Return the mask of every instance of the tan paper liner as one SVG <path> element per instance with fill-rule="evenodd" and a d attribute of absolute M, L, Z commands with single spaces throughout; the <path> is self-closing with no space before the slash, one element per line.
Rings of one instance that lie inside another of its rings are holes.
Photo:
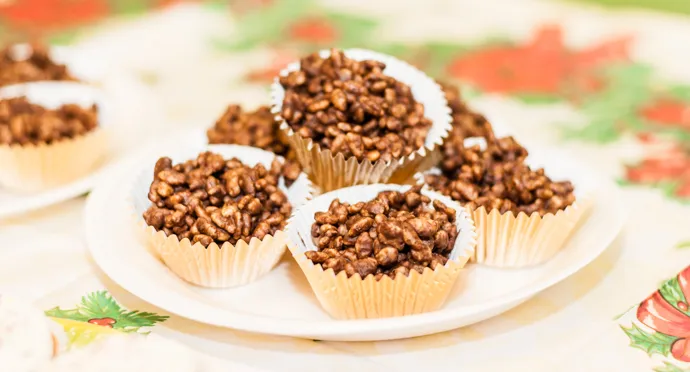
<path fill-rule="evenodd" d="M 286 249 L 287 236 L 284 231 L 277 231 L 275 235 L 267 235 L 263 239 L 253 238 L 249 241 L 240 240 L 234 245 L 226 242 L 220 246 L 214 242 L 206 248 L 199 243 L 193 244 L 187 239 L 179 240 L 176 235 L 169 236 L 145 224 L 141 216 L 150 203 L 147 198 L 148 186 L 151 181 L 151 170 L 156 159 L 151 159 L 150 166 L 137 177 L 132 193 L 134 207 L 133 220 L 147 241 L 147 248 L 175 274 L 186 281 L 202 287 L 215 288 L 227 288 L 245 285 L 259 279 L 271 271 L 280 260 Z M 270 152 L 253 147 L 234 145 L 212 145 L 199 149 L 178 149 L 169 155 L 175 164 L 194 157 L 199 153 L 206 150 L 222 154 L 226 159 L 236 157 L 246 164 L 253 165 L 260 162 L 268 167 L 276 155 Z M 309 199 L 314 192 L 311 184 L 306 175 L 302 174 L 288 190 L 281 181 L 281 187 L 286 193 L 293 206 L 293 210 Z"/>
<path fill-rule="evenodd" d="M 502 268 L 516 268 L 532 266 L 546 262 L 554 256 L 563 248 L 583 217 L 590 210 L 592 199 L 582 199 L 555 214 L 547 214 L 542 217 L 538 213 L 534 213 L 530 216 L 521 212 L 516 216 L 511 212 L 501 213 L 495 209 L 488 214 L 484 206 L 471 211 L 476 225 L 478 236 L 476 253 L 472 258 L 472 262 Z"/>
<path fill-rule="evenodd" d="M 98 128 L 92 132 L 78 138 L 61 141 L 50 145 L 45 144 L 24 146 L 0 146 L 0 186 L 19 191 L 36 191 L 64 184 L 86 175 L 96 167 L 104 158 L 107 152 L 108 144 L 108 135 L 106 129 Z"/>
<path fill-rule="evenodd" d="M 319 196 L 306 204 L 296 212 L 288 227 L 289 240 L 288 248 L 304 273 L 319 302 L 329 315 L 337 319 L 358 319 L 402 316 L 422 313 L 437 310 L 445 303 L 463 268 L 473 254 L 476 243 L 476 234 L 473 222 L 465 209 L 445 196 L 429 191 L 422 192 L 433 199 L 438 199 L 457 210 L 457 225 L 460 230 L 455 246 L 446 265 L 437 267 L 434 271 L 426 267 L 423 274 L 413 271 L 408 276 L 398 275 L 395 279 L 385 276 L 378 281 L 371 275 L 363 279 L 358 275 L 348 278 L 345 271 L 335 275 L 333 269 L 323 270 L 322 265 L 316 265 L 303 254 L 307 251 L 316 249 L 311 239 L 310 231 L 314 212 L 327 210 L 328 206 L 333 199 L 337 197 L 342 201 L 353 202 L 370 200 L 379 192 L 385 190 L 407 190 L 410 186 L 374 184 L 375 185 L 355 186 L 342 189 Z"/>
<path fill-rule="evenodd" d="M 151 246 L 170 270 L 183 279 L 198 286 L 213 288 L 226 288 L 244 285 L 257 280 L 272 270 L 275 265 L 279 262 L 286 249 L 286 234 L 282 231 L 277 231 L 275 236 L 268 235 L 261 240 L 253 237 L 248 244 L 244 239 L 233 245 L 227 242 L 220 246 L 213 242 L 207 249 L 199 243 L 193 244 L 187 239 L 179 240 L 176 235 L 167 236 L 163 232 L 141 223 L 147 234 Z"/>
<path fill-rule="evenodd" d="M 432 120 L 432 126 L 423 147 L 405 157 L 388 162 L 378 161 L 373 163 L 366 159 L 360 162 L 354 157 L 345 158 L 342 154 L 334 154 L 328 149 L 322 150 L 320 146 L 294 132 L 280 115 L 285 92 L 277 78 L 271 88 L 272 110 L 291 146 L 296 152 L 299 162 L 309 174 L 315 184 L 324 192 L 353 185 L 392 182 L 402 183 L 408 180 L 417 172 L 425 170 L 424 166 L 430 166 L 428 161 L 424 161 L 433 151 L 439 147 L 451 129 L 451 112 L 442 89 L 435 81 L 422 72 L 407 63 L 390 56 L 363 49 L 348 49 L 344 51 L 347 57 L 357 60 L 373 59 L 386 63 L 385 73 L 409 85 L 416 99 L 425 105 L 425 116 Z M 292 71 L 299 69 L 299 62 L 294 62 L 280 72 L 281 77 Z M 330 50 L 322 50 L 321 56 L 326 57 L 330 55 Z"/>
<path fill-rule="evenodd" d="M 25 145 L 0 145 L 0 186 L 17 191 L 29 192 L 42 190 L 70 182 L 86 175 L 102 162 L 109 150 L 109 137 L 110 111 L 107 103 L 96 89 L 82 84 L 70 82 L 37 82 L 13 85 L 0 89 L 0 99 L 25 95 L 32 102 L 50 108 L 55 108 L 63 104 L 72 103 L 79 104 L 85 107 L 95 102 L 99 109 L 99 126 L 94 130 L 82 136 L 64 140 L 51 144 Z"/>
<path fill-rule="evenodd" d="M 478 235 L 476 250 L 471 262 L 499 268 L 517 268 L 533 266 L 546 262 L 566 246 L 568 240 L 576 230 L 590 210 L 593 204 L 591 177 L 578 163 L 556 151 L 540 151 L 535 149 L 530 151 L 527 161 L 533 166 L 544 167 L 547 174 L 556 179 L 569 179 L 575 187 L 576 202 L 555 214 L 551 213 L 541 216 L 536 212 L 529 216 L 523 212 L 516 215 L 512 212 L 501 213 L 495 209 L 488 213 L 485 207 L 468 210 L 472 215 Z M 467 147 L 478 143 L 481 147 L 487 146 L 483 138 L 469 138 L 464 141 Z M 415 175 L 417 183 L 424 183 L 424 173 Z M 438 168 L 432 168 L 426 174 L 439 172 Z"/>

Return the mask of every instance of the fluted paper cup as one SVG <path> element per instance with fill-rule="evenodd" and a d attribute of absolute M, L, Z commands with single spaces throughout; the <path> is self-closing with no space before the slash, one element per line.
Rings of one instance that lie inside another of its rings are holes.
<path fill-rule="evenodd" d="M 359 161 L 354 157 L 345 158 L 342 154 L 333 153 L 328 149 L 323 149 L 308 138 L 304 138 L 293 130 L 281 116 L 283 102 L 285 91 L 277 77 L 271 87 L 272 111 L 288 139 L 290 144 L 295 150 L 299 161 L 322 191 L 328 191 L 352 185 L 391 182 L 402 182 L 413 176 L 416 172 L 424 170 L 423 166 L 428 164 L 425 160 L 434 150 L 438 148 L 450 131 L 452 119 L 443 90 L 435 81 L 422 72 L 407 63 L 387 55 L 363 49 L 344 49 L 345 56 L 355 60 L 376 60 L 387 64 L 384 73 L 410 86 L 412 93 L 416 100 L 424 105 L 426 117 L 433 122 L 426 139 L 424 146 L 404 157 L 387 162 L 380 160 L 373 163 L 366 159 Z M 289 64 L 279 75 L 284 76 L 293 71 L 300 70 L 300 61 Z M 330 55 L 330 50 L 324 50 L 319 53 L 324 59 Z"/>
<path fill-rule="evenodd" d="M 501 213 L 495 209 L 489 212 L 483 207 L 471 211 L 476 224 L 479 237 L 477 247 L 476 254 L 472 257 L 472 261 L 489 266 L 508 268 L 516 268 L 536 265 L 546 262 L 554 256 L 563 248 L 583 217 L 590 207 L 591 200 L 584 200 L 580 199 L 572 205 L 554 214 L 551 213 L 541 216 L 536 212 L 529 216 L 521 211 L 517 216 L 512 212 Z"/>
<path fill-rule="evenodd" d="M 428 196 L 433 200 L 439 200 L 447 205 L 456 209 L 456 223 L 459 233 L 447 263 L 432 270 L 427 267 L 422 275 L 411 269 L 409 276 L 399 275 L 394 279 L 386 276 L 377 281 L 372 274 L 363 279 L 357 274 L 348 278 L 344 270 L 336 275 L 332 269 L 324 270 L 322 266 L 314 263 L 305 256 L 305 252 L 318 250 L 312 239 L 311 231 L 315 212 L 327 211 L 332 200 L 338 198 L 343 202 L 353 203 L 372 200 L 379 192 L 389 190 L 404 192 L 411 187 L 391 184 L 375 184 L 349 187 L 318 196 L 298 209 L 288 225 L 289 249 L 305 275 L 320 304 L 335 319 L 355 319 L 393 317 L 422 313 L 437 310 L 445 303 L 463 268 L 474 253 L 476 242 L 476 234 L 473 222 L 465 209 L 449 198 L 434 192 L 423 190 L 423 194 Z"/>
<path fill-rule="evenodd" d="M 566 208 L 555 213 L 549 213 L 542 216 L 535 212 L 529 215 L 523 212 L 516 214 L 511 211 L 503 213 L 496 209 L 489 211 L 484 207 L 468 209 L 472 216 L 478 233 L 477 247 L 471 261 L 488 266 L 503 268 L 517 268 L 533 266 L 546 262 L 553 257 L 565 247 L 569 239 L 581 224 L 593 205 L 593 186 L 591 175 L 578 164 L 566 156 L 553 151 L 531 152 L 526 161 L 533 167 L 543 167 L 547 176 L 555 180 L 570 180 L 573 184 L 576 201 Z M 439 173 L 439 169 L 435 168 L 416 176 L 418 183 L 423 183 L 424 174 Z M 465 141 L 481 145 L 482 140 L 473 138 Z"/>
<path fill-rule="evenodd" d="M 142 230 L 150 250 L 174 273 L 183 279 L 198 286 L 214 288 L 224 288 L 240 286 L 257 280 L 272 270 L 285 252 L 287 238 L 284 231 L 277 231 L 275 235 L 267 235 L 262 239 L 252 238 L 248 241 L 240 240 L 234 245 L 226 242 L 219 246 L 215 242 L 206 247 L 198 243 L 194 244 L 187 238 L 181 240 L 175 235 L 168 235 L 145 224 L 142 215 L 151 204 L 147 197 L 150 185 L 153 179 L 153 169 L 156 159 L 150 159 L 146 168 L 136 180 L 131 192 L 138 228 Z M 188 149 L 167 154 L 175 164 L 194 158 L 203 151 L 209 151 L 220 154 L 226 159 L 237 158 L 247 165 L 252 166 L 260 163 L 269 168 L 276 154 L 249 146 L 229 145 L 210 145 L 200 149 Z M 287 196 L 294 209 L 309 200 L 313 192 L 312 186 L 306 174 L 302 174 L 288 189 L 281 178 L 279 187 Z"/>
<path fill-rule="evenodd" d="M 65 82 L 37 82 L 10 86 L 0 89 L 0 99 L 4 99 L 25 96 L 32 103 L 51 109 L 55 109 L 66 104 L 76 104 L 86 108 L 96 103 L 98 110 L 98 127 L 83 135 L 73 138 L 61 140 L 51 144 L 21 145 L 0 145 L 0 186 L 19 191 L 30 192 L 54 187 L 75 180 L 88 174 L 102 162 L 109 150 L 109 133 L 112 123 L 112 113 L 106 96 L 96 88 L 77 83 Z"/>

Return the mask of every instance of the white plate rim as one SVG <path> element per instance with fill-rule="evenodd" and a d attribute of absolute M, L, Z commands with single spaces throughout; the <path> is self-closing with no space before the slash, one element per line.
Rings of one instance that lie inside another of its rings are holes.
<path fill-rule="evenodd" d="M 178 316 L 211 325 L 251 332 L 295 337 L 337 340 L 342 339 L 352 340 L 351 334 L 378 332 L 382 333 L 400 331 L 402 321 L 404 328 L 431 327 L 440 323 L 452 324 L 453 320 L 501 308 L 507 309 L 518 304 L 574 274 L 590 263 L 606 250 L 618 235 L 623 226 L 625 218 L 622 209 L 622 204 L 612 181 L 601 182 L 597 198 L 606 202 L 595 207 L 610 209 L 616 218 L 610 221 L 611 225 L 596 247 L 581 254 L 580 259 L 567 266 L 562 270 L 546 279 L 542 278 L 537 282 L 505 296 L 473 305 L 467 305 L 459 308 L 444 308 L 435 312 L 396 318 L 339 321 L 333 320 L 308 321 L 299 319 L 284 319 L 249 315 L 215 307 L 203 302 L 195 301 L 194 306 L 190 306 L 190 299 L 174 291 L 165 291 L 154 286 L 132 270 L 123 270 L 113 261 L 109 260 L 107 251 L 102 250 L 93 227 L 101 203 L 108 202 L 110 193 L 117 185 L 104 183 L 94 189 L 87 199 L 84 215 L 87 245 L 96 263 L 107 276 L 124 289 L 146 302 Z M 371 336 L 361 338 L 371 340 Z"/>
<path fill-rule="evenodd" d="M 80 196 L 89 192 L 95 185 L 99 177 L 103 176 L 112 166 L 112 164 L 104 164 L 99 170 L 71 183 L 49 190 L 40 192 L 24 202 L 19 204 L 12 204 L 7 207 L 0 207 L 0 220 L 20 215 L 51 206 Z"/>

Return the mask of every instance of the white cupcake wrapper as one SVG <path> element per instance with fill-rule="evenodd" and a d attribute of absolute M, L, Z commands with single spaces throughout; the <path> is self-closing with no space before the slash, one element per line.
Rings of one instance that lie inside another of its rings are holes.
<path fill-rule="evenodd" d="M 109 140 L 113 117 L 108 98 L 96 88 L 78 83 L 70 82 L 36 82 L 8 86 L 0 89 L 0 99 L 26 96 L 29 101 L 50 109 L 55 109 L 65 104 L 76 104 L 86 108 L 95 103 L 98 107 L 98 128 L 82 136 L 57 142 L 53 144 L 25 145 L 0 145 L 0 186 L 24 192 L 40 190 L 66 183 L 89 173 L 104 159 L 109 149 Z"/>
<path fill-rule="evenodd" d="M 433 200 L 439 200 L 457 210 L 456 224 L 460 231 L 447 264 L 434 270 L 427 268 L 422 275 L 413 270 L 408 277 L 400 275 L 393 279 L 386 276 L 377 281 L 372 274 L 363 279 L 358 275 L 348 278 L 345 272 L 341 272 L 336 275 L 332 269 L 325 270 L 305 257 L 305 252 L 317 250 L 311 235 L 311 227 L 314 222 L 314 212 L 327 211 L 332 200 L 338 198 L 343 202 L 353 203 L 372 200 L 378 193 L 385 190 L 406 191 L 411 187 L 391 184 L 374 184 L 349 187 L 318 196 L 298 209 L 290 221 L 287 229 L 289 239 L 288 247 L 303 271 L 322 307 L 334 318 L 343 319 L 377 318 L 408 315 L 437 310 L 444 304 L 462 269 L 474 253 L 477 237 L 473 222 L 466 210 L 448 197 L 426 190 L 421 191 Z"/>
<path fill-rule="evenodd" d="M 488 211 L 483 207 L 470 211 L 478 233 L 476 252 L 471 261 L 489 266 L 504 268 L 517 268 L 533 266 L 546 262 L 553 257 L 567 245 L 568 240 L 580 225 L 593 206 L 593 183 L 590 175 L 580 165 L 556 151 L 545 151 L 541 152 L 531 152 L 526 161 L 533 168 L 543 167 L 546 174 L 554 180 L 567 179 L 573 183 L 576 202 L 555 214 L 551 213 L 541 216 L 536 212 L 529 216 L 523 212 L 516 215 L 512 212 L 501 213 L 497 210 Z M 441 174 L 439 168 L 433 168 L 423 173 L 418 173 L 415 177 L 418 184 L 424 184 L 424 174 Z"/>
<path fill-rule="evenodd" d="M 151 204 L 147 197 L 150 185 L 153 179 L 153 169 L 156 159 L 152 158 L 137 178 L 132 188 L 131 197 L 136 225 L 148 241 L 148 246 L 154 255 L 159 258 L 177 275 L 189 282 L 203 287 L 220 288 L 234 287 L 247 284 L 257 280 L 269 272 L 278 263 L 286 248 L 286 234 L 279 230 L 274 236 L 268 235 L 263 239 L 252 238 L 249 242 L 241 240 L 234 245 L 227 242 L 220 246 L 214 243 L 205 248 L 199 243 L 193 244 L 187 239 L 179 240 L 176 235 L 167 236 L 161 231 L 157 231 L 143 222 L 142 215 Z M 194 158 L 201 152 L 208 150 L 221 155 L 228 159 L 235 157 L 251 167 L 260 163 L 268 168 L 276 155 L 270 152 L 253 147 L 234 145 L 210 145 L 202 148 L 185 148 L 168 155 L 175 164 Z M 286 194 L 294 210 L 311 198 L 314 190 L 306 174 L 302 173 L 298 179 L 288 189 L 281 178 L 280 187 Z"/>
<path fill-rule="evenodd" d="M 452 119 L 443 90 L 435 81 L 414 67 L 396 58 L 364 49 L 348 49 L 343 51 L 347 57 L 356 60 L 376 60 L 386 64 L 385 74 L 409 85 L 415 98 L 425 106 L 425 116 L 433 122 L 423 146 L 405 157 L 388 162 L 378 161 L 373 163 L 366 159 L 360 162 L 354 157 L 346 158 L 341 154 L 334 154 L 328 149 L 322 150 L 320 146 L 294 132 L 281 116 L 282 106 L 285 92 L 277 77 L 271 87 L 272 111 L 295 151 L 301 164 L 310 174 L 316 183 L 324 192 L 352 185 L 386 182 L 402 182 L 409 178 L 417 171 L 424 170 L 423 166 L 428 165 L 424 160 L 441 144 L 450 131 Z M 299 69 L 301 63 L 298 61 L 290 64 L 280 72 L 280 77 Z M 323 50 L 319 53 L 324 58 L 330 55 L 330 50 Z"/>

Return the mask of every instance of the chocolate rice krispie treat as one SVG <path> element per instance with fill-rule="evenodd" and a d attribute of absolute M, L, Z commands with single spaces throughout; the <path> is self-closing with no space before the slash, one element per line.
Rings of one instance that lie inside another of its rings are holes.
<path fill-rule="evenodd" d="M 47 109 L 41 106 L 29 102 L 25 96 L 0 100 L 0 145 L 28 145 L 51 144 L 64 140 L 76 138 L 96 129 L 98 125 L 98 109 L 96 105 L 86 108 L 73 104 L 67 104 L 55 109 Z"/>
<path fill-rule="evenodd" d="M 173 165 L 172 160 L 166 157 L 160 158 L 154 167 L 154 179 L 150 187 L 148 198 L 152 203 L 150 208 L 144 212 L 143 216 L 147 224 L 169 236 L 174 234 L 180 239 L 189 239 L 193 244 L 198 242 L 207 248 L 213 241 L 220 246 L 226 242 L 236 244 L 240 239 L 249 242 L 252 237 L 262 239 L 267 235 L 273 235 L 284 228 L 293 209 L 285 193 L 278 187 L 282 165 L 277 158 L 267 170 L 261 163 L 251 167 L 234 158 L 226 160 L 220 155 L 209 152 L 203 152 L 195 159 Z"/>
<path fill-rule="evenodd" d="M 344 270 L 349 278 L 358 273 L 362 279 L 373 274 L 378 281 L 385 275 L 394 278 L 399 274 L 407 277 L 412 269 L 422 274 L 427 267 L 433 270 L 439 265 L 445 265 L 454 246 L 458 231 L 455 221 L 457 211 L 437 200 L 431 201 L 428 196 L 421 194 L 421 186 L 416 186 L 403 193 L 396 191 L 382 191 L 371 201 L 352 204 L 342 202 L 338 199 L 333 200 L 327 211 L 316 213 L 311 235 L 319 251 L 305 251 L 306 257 L 316 264 L 320 264 L 324 270 L 333 269 L 335 275 Z"/>
<path fill-rule="evenodd" d="M 299 176 L 301 169 L 294 152 L 289 146 L 287 139 L 283 137 L 278 124 L 267 106 L 261 106 L 257 110 L 249 112 L 245 111 L 238 105 L 228 105 L 225 112 L 215 123 L 213 127 L 207 130 L 207 136 L 210 144 L 233 144 L 257 147 L 278 154 L 286 159 L 282 169 L 286 183 L 289 187 Z"/>
<path fill-rule="evenodd" d="M 269 106 L 262 106 L 253 111 L 244 111 L 241 106 L 231 103 L 223 114 L 215 123 L 213 127 L 207 130 L 207 136 L 210 144 L 236 144 L 257 147 L 272 152 L 289 160 L 295 160 L 294 152 L 290 150 L 287 140 L 280 135 L 279 126 L 270 110 Z"/>
<path fill-rule="evenodd" d="M 470 109 L 462 98 L 458 87 L 452 84 L 443 82 L 438 83 L 443 89 L 450 108 L 452 112 L 452 129 L 446 142 L 462 141 L 466 138 L 473 137 L 481 137 L 488 138 L 493 137 L 493 130 L 491 125 L 484 116 Z"/>
<path fill-rule="evenodd" d="M 555 213 L 566 208 L 575 202 L 574 188 L 570 181 L 554 182 L 544 173 L 544 169 L 533 169 L 524 162 L 528 154 L 527 150 L 511 137 L 506 137 L 487 142 L 487 148 L 482 150 L 479 145 L 468 147 L 458 144 L 444 148 L 444 158 L 440 165 L 441 174 L 427 174 L 424 179 L 430 188 L 449 196 L 473 209 L 483 206 L 489 212 L 496 208 L 502 213 L 510 211 L 516 215 L 521 212 L 530 215 L 535 212 L 542 216 L 549 213 Z"/>
<path fill-rule="evenodd" d="M 47 47 L 37 44 L 32 44 L 29 48 L 29 55 L 20 55 L 12 44 L 0 50 L 0 86 L 37 81 L 73 81 L 78 80 L 72 76 L 67 67 L 52 60 L 49 54 Z"/>
<path fill-rule="evenodd" d="M 300 60 L 300 69 L 280 77 L 279 81 L 285 91 L 281 115 L 293 131 L 302 137 L 310 139 L 323 150 L 330 150 L 334 154 L 341 154 L 346 158 L 354 157 L 359 161 L 366 159 L 372 162 L 393 160 L 409 155 L 424 145 L 432 123 L 425 115 L 424 105 L 415 100 L 409 86 L 384 73 L 385 63 L 373 60 L 358 61 L 346 57 L 341 50 L 333 49 L 328 58 L 322 58 L 317 52 Z"/>

